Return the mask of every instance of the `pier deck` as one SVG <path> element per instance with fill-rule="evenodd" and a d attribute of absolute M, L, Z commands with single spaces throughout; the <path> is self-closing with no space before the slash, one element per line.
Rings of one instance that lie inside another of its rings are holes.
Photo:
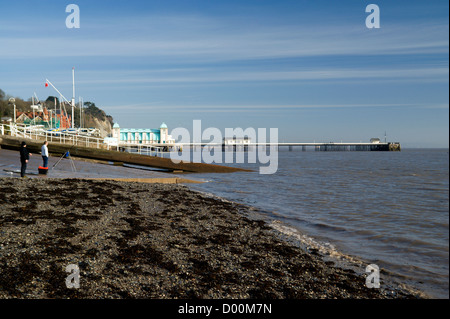
<path fill-rule="evenodd" d="M 277 148 L 288 147 L 290 151 L 295 147 L 301 147 L 304 152 L 308 148 L 314 148 L 315 151 L 400 151 L 401 149 L 400 143 L 396 142 L 372 143 L 346 143 L 340 142 L 318 143 L 315 142 L 311 143 L 295 143 L 297 142 L 289 143 L 282 142 L 280 143 L 249 143 L 245 144 L 201 143 L 192 143 L 182 144 L 183 147 L 221 147 L 225 149 L 230 148 L 230 149 L 243 148 L 245 150 L 250 149 L 253 147 L 279 147 Z"/>
<path fill-rule="evenodd" d="M 215 143 L 184 143 L 162 144 L 124 144 L 113 146 L 104 143 L 102 139 L 61 133 L 55 136 L 33 130 L 33 127 L 18 126 L 0 124 L 0 147 L 19 150 L 21 141 L 26 141 L 29 149 L 38 154 L 43 140 L 50 141 L 49 152 L 55 154 L 63 154 L 68 151 L 74 156 L 118 163 L 122 163 L 152 167 L 163 169 L 170 171 L 206 173 L 224 173 L 242 171 L 249 171 L 240 168 L 210 164 L 191 162 L 182 162 L 176 163 L 169 158 L 150 156 L 149 152 L 152 148 L 167 151 L 171 149 L 177 150 L 184 147 L 199 148 L 205 147 L 209 148 L 218 147 L 225 151 L 229 150 L 233 151 L 238 150 L 248 151 L 256 147 L 288 147 L 290 151 L 295 147 L 301 147 L 303 152 L 309 147 L 313 147 L 315 151 L 401 151 L 400 143 L 372 143 L 336 143 L 332 142 L 326 143 L 256 143 L 235 144 Z M 127 148 L 136 148 L 137 151 L 126 151 Z M 140 152 L 145 148 L 148 152 Z"/>

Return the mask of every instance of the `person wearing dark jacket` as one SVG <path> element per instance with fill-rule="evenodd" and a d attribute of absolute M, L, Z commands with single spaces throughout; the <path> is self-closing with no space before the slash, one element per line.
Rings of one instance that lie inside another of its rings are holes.
<path fill-rule="evenodd" d="M 27 169 L 27 162 L 28 164 L 30 154 L 27 148 L 26 147 L 26 143 L 24 142 L 22 142 L 20 150 L 21 171 L 21 177 L 25 177 L 26 167 Z"/>

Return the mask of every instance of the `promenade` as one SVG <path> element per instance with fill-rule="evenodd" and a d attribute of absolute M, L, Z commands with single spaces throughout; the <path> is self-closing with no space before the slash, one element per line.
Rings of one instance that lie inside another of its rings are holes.
<path fill-rule="evenodd" d="M 72 159 L 75 169 L 73 167 L 70 159 L 50 156 L 48 165 L 49 170 L 47 175 L 38 175 L 38 167 L 42 165 L 42 156 L 38 153 L 33 153 L 27 166 L 27 176 L 30 178 L 71 178 L 94 179 L 104 179 L 122 181 L 156 183 L 179 183 L 200 182 L 202 181 L 191 177 L 186 178 L 182 176 L 157 170 L 143 169 L 119 166 L 115 166 L 106 162 L 82 159 Z M 0 177 L 20 177 L 20 166 L 19 151 L 0 149 Z"/>

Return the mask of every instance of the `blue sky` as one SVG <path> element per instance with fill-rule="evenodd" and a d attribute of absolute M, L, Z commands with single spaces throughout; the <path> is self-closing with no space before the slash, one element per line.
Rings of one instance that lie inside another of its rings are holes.
<path fill-rule="evenodd" d="M 449 42 L 448 1 L 442 1 L 247 1 L 71 1 L 19 1 L 0 1 L 0 88 L 11 95 L 27 99 L 35 92 L 42 100 L 55 93 L 52 89 L 43 87 L 46 77 L 70 100 L 71 96 L 71 69 L 75 66 L 76 100 L 80 96 L 102 108 L 124 127 L 158 127 L 164 120 L 170 129 L 178 127 L 192 128 L 192 120 L 201 119 L 203 127 L 217 127 L 223 131 L 226 127 L 278 128 L 280 141 L 306 142 L 319 141 L 367 141 L 372 137 L 383 137 L 386 130 L 389 140 L 401 142 L 404 147 L 448 147 L 449 119 Z M 376 3 L 380 9 L 381 29 L 366 29 L 366 5 Z M 76 3 L 80 9 L 80 29 L 66 29 L 66 5 Z"/>

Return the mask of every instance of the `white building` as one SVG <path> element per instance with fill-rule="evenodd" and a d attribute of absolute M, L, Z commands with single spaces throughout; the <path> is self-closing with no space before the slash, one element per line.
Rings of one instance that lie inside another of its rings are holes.
<path fill-rule="evenodd" d="M 241 137 L 233 137 L 229 138 L 223 138 L 223 144 L 226 145 L 247 145 L 251 144 L 251 138 L 247 137 L 239 138 Z"/>
<path fill-rule="evenodd" d="M 174 144 L 175 142 L 171 135 L 168 134 L 168 128 L 166 124 L 162 123 L 159 129 L 121 129 L 118 123 L 114 123 L 112 131 L 112 138 L 120 144 Z M 108 142 L 111 143 L 112 141 Z"/>

